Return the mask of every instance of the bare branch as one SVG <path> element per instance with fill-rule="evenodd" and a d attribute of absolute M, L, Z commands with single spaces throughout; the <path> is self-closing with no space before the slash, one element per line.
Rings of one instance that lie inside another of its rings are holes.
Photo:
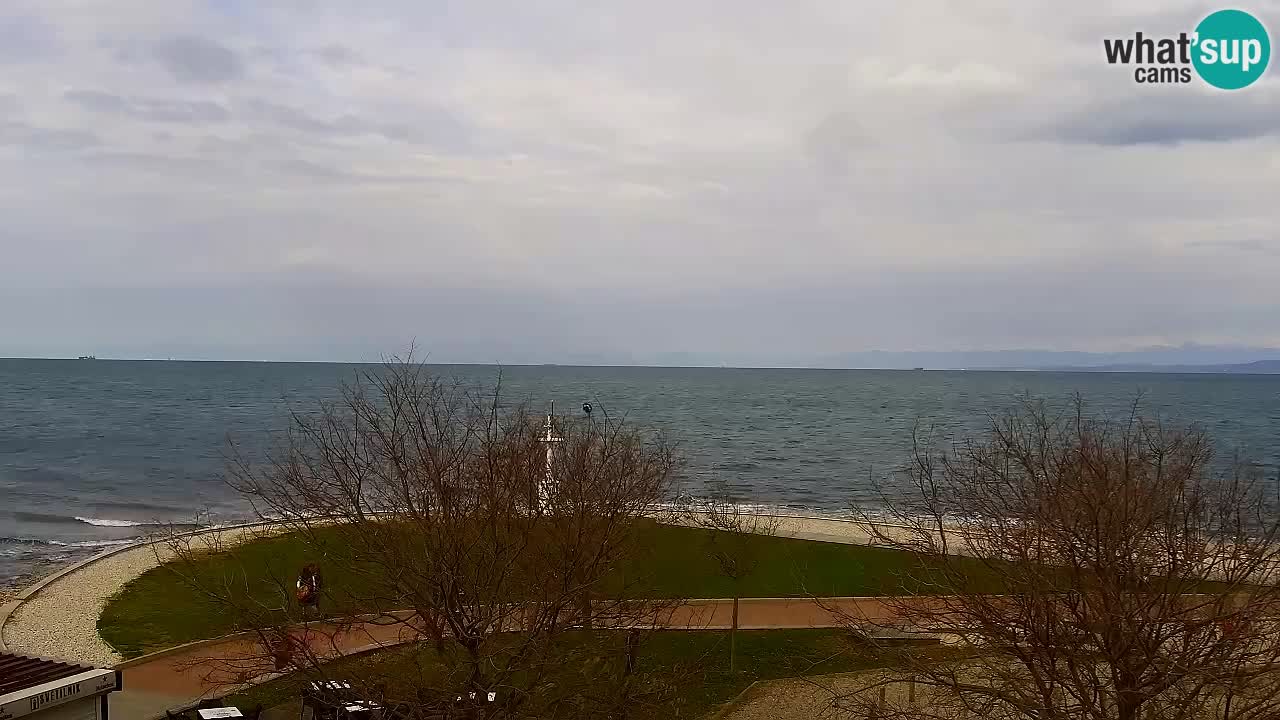
<path fill-rule="evenodd" d="M 923 717 L 1056 718 L 1264 718 L 1280 712 L 1280 636 L 1276 631 L 1277 518 L 1273 492 L 1249 466 L 1238 461 L 1215 473 L 1210 439 L 1200 428 L 1173 430 L 1142 415 L 1138 400 L 1120 419 L 1095 419 L 1078 397 L 1066 413 L 1053 413 L 1042 403 L 1026 398 L 1016 412 L 993 419 L 984 439 L 961 443 L 949 452 L 934 453 L 917 433 L 913 461 L 905 473 L 910 491 L 906 498 L 885 496 L 891 523 L 867 516 L 862 519 L 876 542 L 914 554 L 919 574 L 909 585 L 917 590 L 883 599 L 890 613 L 903 628 L 937 635 L 975 648 L 974 656 L 958 663 L 909 667 L 889 681 L 910 677 L 931 691 L 929 707 L 889 707 L 861 692 L 840 697 L 841 706 Z M 866 625 L 868 618 L 847 617 L 850 626 Z"/>

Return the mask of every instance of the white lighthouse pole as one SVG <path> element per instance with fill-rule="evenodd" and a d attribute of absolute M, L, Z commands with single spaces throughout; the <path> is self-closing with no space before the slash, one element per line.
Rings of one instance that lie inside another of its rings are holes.
<path fill-rule="evenodd" d="M 550 410 L 546 417 L 544 429 L 545 433 L 542 440 L 546 445 L 546 455 L 545 474 L 543 480 L 539 485 L 538 491 L 540 508 L 544 510 L 548 509 L 551 497 L 555 494 L 555 483 L 553 473 L 553 456 L 554 444 L 562 442 L 563 438 L 555 437 L 553 426 L 554 401 L 552 401 Z"/>

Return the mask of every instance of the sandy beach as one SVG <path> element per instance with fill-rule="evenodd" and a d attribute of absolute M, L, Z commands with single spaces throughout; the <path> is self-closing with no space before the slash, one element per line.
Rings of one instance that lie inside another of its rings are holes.
<path fill-rule="evenodd" d="M 777 536 L 845 544 L 874 544 L 875 540 L 866 528 L 866 524 L 859 520 L 822 516 L 763 512 L 759 517 L 760 526 L 774 525 L 773 534 Z M 688 513 L 672 512 L 661 516 L 659 521 L 682 525 L 694 525 L 699 524 L 696 518 L 697 512 Z M 910 530 L 902 525 L 876 524 L 879 531 L 891 537 L 907 539 Z M 742 528 L 749 531 L 752 526 L 752 517 L 744 513 Z"/>

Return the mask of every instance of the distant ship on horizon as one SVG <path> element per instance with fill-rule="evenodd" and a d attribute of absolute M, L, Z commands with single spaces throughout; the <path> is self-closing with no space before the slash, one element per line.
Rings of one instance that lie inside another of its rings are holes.
<path fill-rule="evenodd" d="M 95 355 L 83 355 L 76 358 L 79 360 L 95 360 L 97 359 Z"/>

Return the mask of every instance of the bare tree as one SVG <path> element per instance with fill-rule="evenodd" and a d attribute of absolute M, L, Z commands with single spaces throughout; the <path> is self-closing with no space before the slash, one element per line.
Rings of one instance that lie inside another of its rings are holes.
<path fill-rule="evenodd" d="M 714 560 L 721 575 L 728 579 L 733 590 L 729 664 L 730 672 L 736 672 L 736 647 L 742 582 L 756 571 L 759 565 L 763 548 L 761 536 L 772 536 L 776 534 L 779 522 L 776 509 L 756 503 L 746 504 L 732 492 L 732 488 L 722 480 L 711 484 L 707 498 L 692 503 L 686 513 L 686 522 L 706 531 L 706 551 Z"/>
<path fill-rule="evenodd" d="M 261 466 L 237 457 L 230 482 L 254 504 L 256 512 L 307 543 L 311 561 L 324 574 L 322 620 L 304 622 L 293 577 L 273 577 L 269 588 L 239 587 L 246 575 L 211 584 L 194 572 L 200 554 L 178 543 L 176 568 L 257 637 L 238 656 L 222 662 L 224 673 L 246 677 L 268 670 L 300 672 L 312 679 L 325 679 L 329 662 L 367 636 L 372 644 L 404 640 L 423 643 L 413 668 L 345 670 L 344 680 L 358 681 L 360 694 L 411 717 L 524 717 L 551 713 L 558 707 L 574 707 L 576 715 L 611 714 L 625 704 L 636 648 L 671 603 L 641 599 L 639 581 L 622 571 L 631 556 L 637 523 L 664 497 L 676 458 L 661 437 L 609 420 L 559 418 L 549 476 L 540 420 L 524 404 L 504 404 L 499 387 L 488 390 L 436 378 L 421 364 L 397 361 L 363 374 L 314 415 L 296 414 L 282 446 Z"/>
<path fill-rule="evenodd" d="M 913 553 L 920 571 L 909 584 L 928 593 L 884 598 L 891 616 L 908 629 L 941 634 L 974 649 L 965 661 L 932 665 L 906 660 L 905 671 L 875 678 L 865 687 L 840 697 L 836 707 L 862 715 L 965 718 L 1103 719 L 1266 718 L 1280 716 L 1280 628 L 1276 621 L 1277 504 L 1254 468 L 1239 462 L 1215 470 L 1209 437 L 1198 428 L 1173 430 L 1141 416 L 1139 402 L 1121 420 L 1095 419 L 1079 399 L 1060 415 L 1029 399 L 1009 415 L 994 419 L 985 437 L 938 455 L 917 435 L 907 498 L 886 496 L 896 527 L 866 521 L 878 542 Z M 927 703 L 884 703 L 874 685 L 912 680 L 927 690 Z"/>

